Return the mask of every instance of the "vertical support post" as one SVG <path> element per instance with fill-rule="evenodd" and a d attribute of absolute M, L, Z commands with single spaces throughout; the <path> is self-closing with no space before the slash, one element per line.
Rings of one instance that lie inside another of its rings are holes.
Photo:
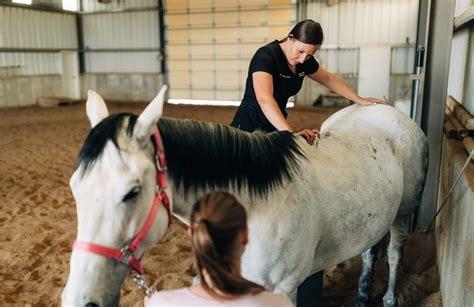
<path fill-rule="evenodd" d="M 421 205 L 418 209 L 417 223 L 421 226 L 427 226 L 434 216 L 437 209 L 442 141 L 443 129 L 444 111 L 447 95 L 447 90 L 449 71 L 451 44 L 453 29 L 453 22 L 455 3 L 454 1 L 431 1 L 427 55 L 426 58 L 426 73 L 423 100 L 421 122 L 421 127 L 427 136 L 429 145 L 429 167 Z"/>
<path fill-rule="evenodd" d="M 410 113 L 410 117 L 416 121 L 421 126 L 422 103 L 423 105 L 422 94 L 423 90 L 424 74 L 425 61 L 426 41 L 428 32 L 430 1 L 428 0 L 420 0 L 419 2 L 416 46 L 414 74 L 411 76 L 413 80 L 412 95 L 412 100 Z"/>
<path fill-rule="evenodd" d="M 166 85 L 168 82 L 168 74 L 166 66 L 166 62 L 165 35 L 164 10 L 163 0 L 158 0 L 158 13 L 159 31 L 160 57 L 159 55 L 160 59 L 161 73 L 163 74 L 163 80 Z"/>
<path fill-rule="evenodd" d="M 85 52 L 84 43 L 83 22 L 83 17 L 81 13 L 83 9 L 82 0 L 80 0 L 79 3 L 79 11 L 76 15 L 76 26 L 78 45 L 78 49 L 79 69 L 79 73 L 82 74 L 86 72 L 85 63 Z"/>

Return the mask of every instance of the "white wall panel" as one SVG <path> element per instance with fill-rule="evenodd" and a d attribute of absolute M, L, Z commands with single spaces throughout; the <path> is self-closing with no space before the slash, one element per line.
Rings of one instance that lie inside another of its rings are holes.
<path fill-rule="evenodd" d="M 132 72 L 155 73 L 160 71 L 160 63 L 158 60 L 158 56 L 156 52 L 88 52 L 85 57 L 86 67 L 86 71 L 89 73 L 128 73 Z"/>
<path fill-rule="evenodd" d="M 360 48 L 360 65 L 358 85 L 358 91 L 359 95 L 367 97 L 381 97 L 379 98 L 389 97 L 390 71 L 390 66 L 391 48 L 387 46 L 366 46 Z"/>
<path fill-rule="evenodd" d="M 115 72 L 119 73 L 126 72 L 160 72 L 159 51 L 141 51 L 107 52 L 93 52 L 94 49 L 159 49 L 159 29 L 158 10 L 149 11 L 93 14 L 83 16 L 84 43 L 85 49 L 92 49 L 92 51 L 86 53 L 86 72 Z"/>
<path fill-rule="evenodd" d="M 348 49 L 325 49 L 319 50 L 315 56 L 319 63 L 327 69 L 333 73 L 340 74 L 358 74 L 359 50 L 356 48 L 350 48 Z"/>
<path fill-rule="evenodd" d="M 93 48 L 159 48 L 159 30 L 158 15 L 157 11 L 148 11 L 146 12 L 131 12 L 111 14 L 102 14 L 84 15 L 83 21 L 84 27 L 84 43 L 86 47 Z"/>
<path fill-rule="evenodd" d="M 60 49 L 62 48 L 73 49 L 77 48 L 77 36 L 75 16 L 71 14 L 63 14 L 12 7 L 0 6 L 0 48 L 33 49 Z M 61 65 L 59 53 L 37 52 L 0 52 L 0 75 L 5 76 L 57 74 L 61 73 Z"/>
<path fill-rule="evenodd" d="M 0 26 L 1 32 L 0 47 L 19 48 L 77 48 L 77 40 L 75 16 L 71 14 L 62 14 L 11 7 L 0 7 Z"/>
<path fill-rule="evenodd" d="M 397 0 L 375 1 L 350 0 L 338 2 L 340 4 L 328 6 L 326 1 L 307 3 L 307 18 L 313 19 L 321 23 L 325 36 L 324 45 L 364 45 L 387 44 L 404 44 L 408 41 L 413 44 L 416 39 L 416 32 L 418 8 L 418 0 Z"/>
<path fill-rule="evenodd" d="M 60 74 L 61 70 L 59 53 L 45 53 L 5 52 L 0 52 L 0 73 L 3 77 L 8 76 L 35 75 L 46 74 Z"/>
<path fill-rule="evenodd" d="M 470 45 L 468 57 L 468 64 L 466 72 L 466 84 L 465 95 L 464 99 L 463 104 L 470 113 L 470 114 L 474 114 L 474 28 L 470 28 L 470 34 L 471 38 L 470 41 Z"/>
<path fill-rule="evenodd" d="M 450 95 L 458 101 L 462 102 L 464 98 L 465 79 L 466 73 L 469 38 L 469 29 L 465 29 L 457 32 L 453 35 L 451 53 L 450 68 L 448 84 L 448 95 Z"/>
<path fill-rule="evenodd" d="M 381 98 L 389 96 L 391 74 L 400 74 L 402 79 L 412 73 L 414 64 L 414 53 L 413 46 L 416 40 L 417 21 L 419 0 L 350 0 L 332 1 L 332 5 L 328 5 L 329 1 L 321 0 L 316 0 L 306 4 L 307 13 L 305 17 L 320 22 L 323 29 L 324 39 L 321 49 L 316 56 L 321 57 L 321 63 L 331 71 L 337 73 L 347 81 L 357 80 L 350 84 L 355 90 L 359 89 L 361 95 L 377 96 Z M 315 90 L 313 84 L 306 82 L 302 92 L 306 93 L 298 102 L 304 104 L 311 104 L 315 98 L 311 96 L 315 93 L 322 94 L 321 89 Z M 370 64 L 374 61 L 378 61 L 381 66 Z M 358 52 L 364 47 L 364 52 Z M 370 58 L 364 58 L 365 54 Z"/>
<path fill-rule="evenodd" d="M 392 47 L 391 66 L 391 74 L 412 74 L 414 70 L 415 52 L 415 47 Z"/>
<path fill-rule="evenodd" d="M 456 0 L 455 10 L 454 17 L 455 17 L 463 13 L 465 10 L 474 5 L 474 1 L 473 3 L 472 0 Z"/>
<path fill-rule="evenodd" d="M 96 0 L 79 0 L 82 1 L 82 6 L 84 11 L 95 11 L 114 10 L 134 8 L 155 7 L 157 6 L 157 0 L 137 0 L 129 1 L 131 0 L 119 1 L 115 0 L 108 4 L 100 3 Z"/>

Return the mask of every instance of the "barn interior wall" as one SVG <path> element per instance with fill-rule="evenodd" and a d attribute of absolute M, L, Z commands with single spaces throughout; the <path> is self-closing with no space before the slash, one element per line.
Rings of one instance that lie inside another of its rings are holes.
<path fill-rule="evenodd" d="M 88 89 L 94 89 L 106 99 L 135 101 L 151 100 L 158 92 L 163 83 L 163 76 L 160 65 L 160 42 L 159 13 L 156 0 L 138 0 L 118 2 L 114 1 L 108 4 L 89 1 L 82 1 L 82 8 L 85 13 L 82 17 L 84 45 L 85 52 L 84 57 L 85 71 L 81 76 L 81 97 L 85 98 Z"/>
<path fill-rule="evenodd" d="M 40 97 L 59 96 L 63 96 L 63 90 L 62 77 L 59 75 L 45 75 L 23 76 L 19 76 L 4 78 L 0 78 L 0 108 L 29 106 L 36 104 L 37 98 Z"/>
<path fill-rule="evenodd" d="M 164 83 L 163 79 L 163 75 L 158 73 L 154 74 L 132 73 L 104 73 L 102 74 L 99 73 L 95 74 L 81 74 L 81 92 L 84 98 L 88 90 L 89 89 L 93 89 L 99 93 L 105 99 L 127 101 L 150 101 L 157 95 L 158 91 Z"/>
<path fill-rule="evenodd" d="M 358 81 L 350 84 L 354 90 L 359 92 L 363 95 L 389 99 L 392 103 L 397 100 L 404 100 L 409 99 L 408 92 L 404 88 L 409 79 L 409 74 L 413 73 L 414 63 L 414 44 L 416 40 L 416 32 L 419 0 L 383 1 L 369 1 L 351 0 L 337 2 L 333 4 L 326 1 L 310 1 L 304 5 L 305 18 L 311 18 L 321 23 L 325 37 L 321 50 L 317 52 L 316 57 L 322 66 L 337 74 L 349 72 L 357 77 Z M 297 104 L 310 105 L 317 98 L 307 93 L 324 94 L 329 91 L 313 82 L 305 82 L 303 90 L 297 97 Z M 391 66 L 385 68 L 383 72 L 379 69 L 380 65 L 374 63 L 372 58 L 379 58 L 381 63 L 389 62 Z M 369 50 L 372 54 L 369 59 L 363 55 Z M 353 64 L 355 58 L 356 64 Z"/>
<path fill-rule="evenodd" d="M 439 215 L 436 222 L 436 236 L 437 258 L 440 275 L 440 285 L 444 306 L 474 306 L 474 300 L 474 164 L 470 162 Z M 473 24 L 458 28 L 458 17 L 470 12 L 474 12 L 474 3 L 470 0 L 457 0 L 455 4 L 454 21 L 455 29 L 451 44 L 451 52 L 447 93 L 458 101 L 473 115 L 474 111 L 473 88 L 472 80 L 474 80 L 474 28 Z M 447 138 L 444 134 L 443 140 L 439 183 L 438 208 L 452 187 L 468 156 L 462 142 Z"/>
<path fill-rule="evenodd" d="M 444 306 L 474 306 L 474 300 L 474 175 L 474 165 L 470 163 L 449 198 L 444 208 L 438 216 L 435 230 L 438 265 L 440 274 L 440 286 Z M 444 138 L 443 143 L 438 204 L 442 202 L 451 188 L 467 157 L 465 150 L 461 142 Z"/>
<path fill-rule="evenodd" d="M 63 58 L 60 50 L 77 50 L 75 15 L 71 14 L 33 10 L 27 8 L 4 6 L 0 6 L 0 107 L 13 107 L 31 105 L 35 104 L 39 96 L 65 96 L 67 90 L 63 84 Z"/>

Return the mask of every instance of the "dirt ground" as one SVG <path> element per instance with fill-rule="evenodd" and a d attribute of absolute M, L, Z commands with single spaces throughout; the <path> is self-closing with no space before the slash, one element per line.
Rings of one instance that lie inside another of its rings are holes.
<path fill-rule="evenodd" d="M 71 246 L 76 234 L 76 218 L 75 205 L 67 183 L 74 169 L 75 158 L 89 129 L 89 122 L 86 117 L 84 103 L 71 106 L 48 108 L 34 107 L 0 110 L 0 306 L 18 305 L 51 306 L 59 304 L 60 296 L 68 275 Z M 435 261 L 434 234 L 414 233 L 407 242 L 399 277 L 399 306 L 441 306 L 438 271 Z M 183 225 L 175 221 L 164 239 L 157 245 L 147 250 L 143 262 L 147 277 L 158 289 L 170 289 L 190 285 L 194 273 L 191 249 Z M 354 304 L 358 278 L 361 268 L 360 256 L 325 271 L 324 288 L 325 306 L 350 306 Z M 188 118 L 225 123 L 229 123 L 235 111 L 233 107 L 176 106 L 166 105 L 164 115 L 179 118 Z M 305 108 L 289 109 L 289 120 L 296 129 L 319 127 L 323 120 L 333 113 L 335 109 Z M 387 266 L 379 260 L 376 269 L 373 290 L 374 306 L 379 306 L 386 286 Z M 138 306 L 142 304 L 143 294 L 129 278 L 123 286 L 121 306 Z M 130 111 L 139 114 L 145 105 L 138 103 L 109 103 L 110 112 Z"/>

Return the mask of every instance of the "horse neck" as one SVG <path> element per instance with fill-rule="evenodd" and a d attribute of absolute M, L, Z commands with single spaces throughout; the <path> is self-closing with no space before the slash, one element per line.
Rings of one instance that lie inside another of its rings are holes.
<path fill-rule="evenodd" d="M 298 145 L 291 134 L 286 132 L 268 134 L 253 134 L 242 132 L 231 127 L 188 120 L 180 120 L 163 118 L 157 123 L 159 129 L 168 163 L 168 176 L 172 187 L 177 210 L 180 205 L 192 203 L 199 197 L 210 191 L 227 191 L 233 194 L 243 201 L 249 201 L 253 198 L 264 197 L 268 196 L 271 191 L 278 188 L 295 174 L 299 172 L 299 159 L 303 155 Z"/>

